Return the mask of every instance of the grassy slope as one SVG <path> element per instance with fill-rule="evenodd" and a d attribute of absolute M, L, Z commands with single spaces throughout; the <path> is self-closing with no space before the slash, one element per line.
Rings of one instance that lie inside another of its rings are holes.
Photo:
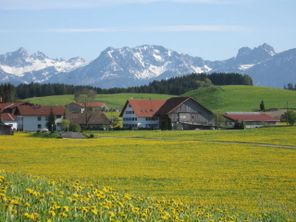
<path fill-rule="evenodd" d="M 295 217 L 296 201 L 296 192 L 295 188 L 296 178 L 296 150 L 258 146 L 247 144 L 223 144 L 211 143 L 212 140 L 228 140 L 234 138 L 239 141 L 249 141 L 271 143 L 278 143 L 296 145 L 295 137 L 296 127 L 284 127 L 282 128 L 274 128 L 239 131 L 190 131 L 186 132 L 176 131 L 138 131 L 134 136 L 139 138 L 127 138 L 129 132 L 107 132 L 94 139 L 82 140 L 40 138 L 32 137 L 28 134 L 17 134 L 13 136 L 0 136 L 0 169 L 4 169 L 10 172 L 17 172 L 54 178 L 65 178 L 97 181 L 102 185 L 110 185 L 117 189 L 145 195 L 175 197 L 190 200 L 204 205 L 228 206 L 249 211 L 277 211 Z M 273 137 L 269 136 L 273 133 Z"/>
<path fill-rule="evenodd" d="M 208 108 L 215 112 L 236 111 L 250 111 L 258 109 L 260 104 L 261 100 L 264 100 L 265 106 L 267 108 L 286 108 L 288 102 L 290 108 L 296 108 L 296 92 L 280 89 L 264 87 L 250 86 L 224 86 L 220 87 L 213 87 L 200 89 L 187 92 L 185 95 L 192 97 Z"/>
<path fill-rule="evenodd" d="M 264 100 L 266 108 L 286 108 L 288 102 L 290 108 L 296 108 L 296 92 L 280 89 L 264 87 L 248 86 L 224 86 L 220 87 L 213 87 L 200 89 L 187 92 L 185 95 L 192 97 L 207 107 L 215 112 L 236 111 L 252 111 L 258 109 L 261 100 Z M 140 98 L 165 99 L 170 97 L 170 95 L 152 94 L 145 94 L 128 93 L 124 94 L 99 94 L 95 100 L 105 102 L 110 107 L 121 109 L 126 100 L 130 98 Z M 59 96 L 37 97 L 26 99 L 26 101 L 43 105 L 64 105 L 74 101 L 73 95 L 62 95 L 64 96 Z"/>
<path fill-rule="evenodd" d="M 123 93 L 121 94 L 98 94 L 96 98 L 97 101 L 104 102 L 106 103 L 108 107 L 117 108 L 121 108 L 125 104 L 126 100 L 131 98 L 138 99 L 142 98 L 161 99 L 165 99 L 171 97 L 170 95 L 154 94 L 147 94 L 127 93 Z M 64 105 L 70 103 L 74 101 L 74 96 L 72 95 L 63 95 L 59 96 L 55 96 L 39 97 L 30 98 L 26 99 L 26 101 L 42 105 Z"/>

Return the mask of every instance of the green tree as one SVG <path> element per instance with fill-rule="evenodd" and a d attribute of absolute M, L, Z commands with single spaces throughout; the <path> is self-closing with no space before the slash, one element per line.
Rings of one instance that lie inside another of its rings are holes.
<path fill-rule="evenodd" d="M 81 128 L 79 124 L 74 123 L 70 123 L 69 128 L 70 131 L 73 132 L 80 132 L 81 130 Z"/>
<path fill-rule="evenodd" d="M 55 116 L 52 109 L 51 108 L 50 115 L 48 117 L 47 126 L 48 130 L 52 132 L 56 130 L 55 117 Z"/>
<path fill-rule="evenodd" d="M 265 105 L 263 99 L 260 104 L 260 111 L 264 112 L 265 110 Z"/>
<path fill-rule="evenodd" d="M 119 129 L 121 127 L 121 123 L 119 117 L 114 117 L 114 119 L 113 117 L 111 121 L 112 123 L 112 128 L 115 129 Z"/>
<path fill-rule="evenodd" d="M 71 122 L 67 119 L 63 119 L 61 125 L 62 123 L 62 127 L 63 131 L 69 131 L 70 123 Z"/>
<path fill-rule="evenodd" d="M 76 102 L 82 103 L 83 105 L 84 111 L 83 109 L 84 119 L 84 123 L 87 130 L 89 127 L 89 122 L 93 115 L 94 115 L 95 111 L 94 109 L 88 106 L 88 103 L 95 101 L 96 95 L 96 91 L 94 90 L 88 89 L 84 89 L 80 91 L 75 93 L 74 97 Z"/>
<path fill-rule="evenodd" d="M 294 125 L 296 122 L 296 112 L 289 110 L 288 112 L 287 110 L 286 117 L 287 123 L 290 125 Z"/>

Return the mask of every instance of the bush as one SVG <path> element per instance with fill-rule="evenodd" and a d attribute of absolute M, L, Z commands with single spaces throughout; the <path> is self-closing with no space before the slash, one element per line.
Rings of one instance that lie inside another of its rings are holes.
<path fill-rule="evenodd" d="M 79 124 L 74 123 L 70 123 L 69 130 L 73 132 L 80 132 L 81 130 L 81 128 Z"/>

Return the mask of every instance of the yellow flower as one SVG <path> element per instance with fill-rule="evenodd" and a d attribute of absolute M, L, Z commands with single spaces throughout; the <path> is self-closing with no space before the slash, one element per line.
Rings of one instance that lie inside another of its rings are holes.
<path fill-rule="evenodd" d="M 0 183 L 3 183 L 5 181 L 5 177 L 4 176 L 0 176 Z"/>
<path fill-rule="evenodd" d="M 51 210 L 49 212 L 49 216 L 52 217 L 56 216 L 56 215 L 55 211 Z"/>
<path fill-rule="evenodd" d="M 36 213 L 24 213 L 24 215 L 23 215 L 25 219 L 29 219 L 33 221 L 37 221 L 39 217 L 40 216 Z"/>
<path fill-rule="evenodd" d="M 69 206 L 65 206 L 61 209 L 65 212 L 68 212 L 69 210 Z"/>

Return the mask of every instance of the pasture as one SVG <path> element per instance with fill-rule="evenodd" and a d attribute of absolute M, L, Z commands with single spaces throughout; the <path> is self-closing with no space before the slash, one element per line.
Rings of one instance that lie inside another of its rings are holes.
<path fill-rule="evenodd" d="M 231 86 L 220 86 L 200 88 L 200 89 L 190 91 L 184 94 L 184 96 L 189 96 L 195 99 L 215 113 L 229 112 L 232 111 L 251 111 L 258 110 L 261 100 L 264 100 L 266 109 L 275 108 L 287 108 L 287 104 L 291 108 L 296 109 L 296 92 L 288 90 L 267 87 L 249 86 Z M 174 95 L 132 93 L 123 93 L 121 94 L 98 94 L 96 98 L 97 101 L 105 102 L 110 108 L 114 108 L 121 109 L 124 105 L 127 99 L 133 98 L 138 99 L 144 98 L 159 99 L 166 99 Z M 35 97 L 26 99 L 25 101 L 42 105 L 64 105 L 74 101 L 74 95 L 63 95 L 61 96 Z"/>
<path fill-rule="evenodd" d="M 110 108 L 114 108 L 121 109 L 127 100 L 132 98 L 137 99 L 166 99 L 172 96 L 168 95 L 162 94 L 148 94 L 143 93 L 139 94 L 135 93 L 120 93 L 118 94 L 97 94 L 95 100 L 98 101 L 106 103 L 106 105 Z M 34 97 L 32 98 L 25 99 L 25 101 L 30 102 L 35 104 L 46 105 L 65 105 L 74 102 L 74 95 L 60 95 L 58 96 Z"/>
<path fill-rule="evenodd" d="M 222 86 L 208 87 L 202 88 L 185 93 L 186 96 L 192 97 L 211 110 L 217 113 L 229 112 L 234 111 L 255 111 L 259 109 L 259 105 L 262 99 L 264 101 L 266 109 L 277 108 L 287 108 L 287 107 L 296 109 L 296 92 L 294 91 L 268 87 L 248 86 L 240 86 L 231 85 L 227 86 Z"/>
<path fill-rule="evenodd" d="M 98 132 L 96 138 L 81 140 L 42 138 L 34 137 L 30 134 L 18 133 L 14 136 L 0 136 L 0 168 L 6 171 L 54 179 L 78 180 L 87 183 L 96 183 L 102 186 L 110 186 L 119 191 L 126 191 L 134 195 L 171 198 L 176 198 L 186 202 L 206 206 L 240 210 L 249 213 L 260 213 L 265 212 L 278 213 L 295 220 L 296 198 L 296 150 L 295 127 L 279 127 L 262 129 L 235 131 L 138 131 Z"/>

